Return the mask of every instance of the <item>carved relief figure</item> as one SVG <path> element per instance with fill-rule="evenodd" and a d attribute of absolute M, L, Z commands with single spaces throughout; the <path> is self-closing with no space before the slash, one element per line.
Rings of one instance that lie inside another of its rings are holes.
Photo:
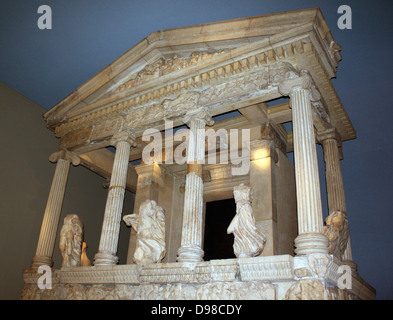
<path fill-rule="evenodd" d="M 166 252 L 165 249 L 165 221 L 164 210 L 156 204 L 155 200 L 147 200 L 140 205 L 139 214 L 132 214 L 124 216 L 123 219 L 127 226 L 131 226 L 137 233 L 136 249 L 134 255 L 134 261 L 136 264 L 143 265 L 154 263 L 159 263 L 164 257 Z"/>
<path fill-rule="evenodd" d="M 255 227 L 255 219 L 253 215 L 253 211 L 251 205 L 251 201 L 250 188 L 242 184 L 234 188 L 234 196 L 236 204 L 236 214 L 229 226 L 227 230 L 227 234 L 234 233 L 234 244 L 233 246 L 236 257 L 252 257 L 260 255 L 263 251 L 266 240 L 265 236 Z"/>
<path fill-rule="evenodd" d="M 81 257 L 83 237 L 83 224 L 79 218 L 77 214 L 68 214 L 64 219 L 64 223 L 61 229 L 60 234 L 59 246 L 61 254 L 63 258 L 62 267 L 72 267 L 79 266 Z"/>
<path fill-rule="evenodd" d="M 329 252 L 341 259 L 346 248 L 349 236 L 349 224 L 346 217 L 346 214 L 340 211 L 334 211 L 325 219 L 326 225 L 324 228 L 324 233 L 327 237 L 329 241 Z"/>
<path fill-rule="evenodd" d="M 162 76 L 164 76 L 170 73 L 196 64 L 204 60 L 211 58 L 224 52 L 225 51 L 220 51 L 216 52 L 196 52 L 192 53 L 189 57 L 184 57 L 177 55 L 164 59 L 163 57 L 146 66 L 134 76 L 134 77 L 123 84 L 116 89 L 116 92 L 120 92 L 132 87 L 135 87 L 139 85 Z"/>

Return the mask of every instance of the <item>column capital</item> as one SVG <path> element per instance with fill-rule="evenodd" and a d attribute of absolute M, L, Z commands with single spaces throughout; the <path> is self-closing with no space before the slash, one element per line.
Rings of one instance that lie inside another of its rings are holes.
<path fill-rule="evenodd" d="M 186 125 L 190 127 L 191 123 L 192 120 L 197 119 L 204 121 L 206 125 L 211 126 L 214 124 L 214 119 L 213 121 L 212 117 L 209 112 L 205 108 L 201 107 L 193 110 L 188 111 L 183 117 L 183 121 Z"/>
<path fill-rule="evenodd" d="M 298 77 L 289 78 L 284 80 L 279 83 L 278 90 L 282 95 L 286 96 L 290 96 L 294 90 L 299 89 L 304 89 L 310 91 L 310 101 L 319 101 L 321 98 L 321 96 L 315 85 L 311 76 L 307 70 L 301 70 Z"/>
<path fill-rule="evenodd" d="M 79 165 L 80 163 L 80 157 L 74 153 L 64 149 L 52 153 L 49 157 L 49 161 L 53 163 L 57 162 L 60 159 L 66 160 L 70 162 L 75 166 Z"/>
<path fill-rule="evenodd" d="M 322 143 L 327 140 L 336 140 L 338 143 L 338 145 L 341 145 L 341 139 L 340 135 L 337 131 L 336 128 L 333 128 L 320 132 L 317 133 L 317 139 L 318 143 Z"/>
<path fill-rule="evenodd" d="M 120 141 L 124 141 L 129 143 L 132 147 L 136 147 L 137 145 L 135 136 L 129 130 L 125 130 L 117 133 L 113 135 L 110 141 L 110 144 L 116 147 L 116 146 Z"/>

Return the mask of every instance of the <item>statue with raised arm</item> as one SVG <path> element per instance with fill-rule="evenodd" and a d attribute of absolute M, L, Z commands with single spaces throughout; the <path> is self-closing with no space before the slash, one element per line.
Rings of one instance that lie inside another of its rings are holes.
<path fill-rule="evenodd" d="M 227 234 L 234 233 L 234 244 L 233 246 L 235 255 L 239 258 L 246 257 L 253 257 L 261 254 L 265 245 L 266 239 L 262 232 L 258 230 L 255 224 L 255 219 L 253 215 L 253 210 L 251 206 L 251 188 L 242 184 L 234 188 L 234 196 L 236 204 L 236 213 L 227 230 Z"/>
<path fill-rule="evenodd" d="M 64 218 L 64 222 L 60 232 L 59 248 L 63 259 L 62 263 L 62 267 L 73 267 L 80 266 L 80 262 L 82 250 L 83 236 L 83 223 L 76 214 L 69 214 Z"/>
<path fill-rule="evenodd" d="M 137 233 L 136 249 L 134 255 L 134 262 L 139 265 L 143 265 L 161 262 L 166 253 L 165 246 L 165 219 L 164 210 L 159 206 L 158 206 L 154 200 L 146 200 L 140 205 L 139 214 L 132 214 L 124 216 L 123 219 L 127 226 L 131 226 Z"/>

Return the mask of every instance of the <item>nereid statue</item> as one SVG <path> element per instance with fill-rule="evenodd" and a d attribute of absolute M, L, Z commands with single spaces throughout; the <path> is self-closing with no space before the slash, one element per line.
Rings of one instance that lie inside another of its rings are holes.
<path fill-rule="evenodd" d="M 227 230 L 227 234 L 234 233 L 234 244 L 233 246 L 236 257 L 252 257 L 260 255 L 264 248 L 266 240 L 265 236 L 255 227 L 255 219 L 253 215 L 253 211 L 251 205 L 251 199 L 250 188 L 242 184 L 234 188 L 234 194 L 236 205 L 236 213 Z"/>
<path fill-rule="evenodd" d="M 165 219 L 164 210 L 159 206 L 158 206 L 154 200 L 146 200 L 140 205 L 139 214 L 136 213 L 124 216 L 123 219 L 127 226 L 131 226 L 137 233 L 137 238 L 136 247 L 134 255 L 134 261 L 136 264 L 143 265 L 154 263 L 159 263 L 164 257 L 166 253 L 165 246 Z"/>
<path fill-rule="evenodd" d="M 83 235 L 83 223 L 76 214 L 68 214 L 64 219 L 64 223 L 61 229 L 60 234 L 59 246 L 61 254 L 63 258 L 62 267 L 73 267 L 80 266 L 81 255 L 82 251 Z"/>

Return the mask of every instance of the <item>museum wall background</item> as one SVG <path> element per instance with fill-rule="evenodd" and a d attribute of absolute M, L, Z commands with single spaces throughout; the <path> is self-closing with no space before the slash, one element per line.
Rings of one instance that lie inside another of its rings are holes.
<path fill-rule="evenodd" d="M 0 176 L 2 180 L 0 184 L 0 225 L 2 229 L 0 236 L 0 299 L 19 299 L 23 285 L 22 270 L 30 267 L 36 248 L 42 220 L 55 168 L 55 164 L 49 162 L 48 156 L 58 149 L 58 142 L 54 135 L 45 125 L 42 115 L 46 110 L 9 87 L 0 82 L 0 107 L 2 116 L 0 118 L 0 141 L 2 149 L 0 156 Z M 105 206 L 107 190 L 102 187 L 103 178 L 81 166 L 75 167 L 71 165 L 58 232 L 59 233 L 65 215 L 71 213 L 77 213 L 84 224 L 85 232 L 85 240 L 88 244 L 87 255 L 92 262 L 98 248 Z M 130 229 L 122 223 L 120 233 L 118 253 L 121 263 L 125 263 L 127 255 L 128 243 Z M 133 213 L 134 194 L 127 191 L 123 213 Z M 58 247 L 57 239 L 54 252 L 54 268 L 61 268 L 61 257 Z"/>

